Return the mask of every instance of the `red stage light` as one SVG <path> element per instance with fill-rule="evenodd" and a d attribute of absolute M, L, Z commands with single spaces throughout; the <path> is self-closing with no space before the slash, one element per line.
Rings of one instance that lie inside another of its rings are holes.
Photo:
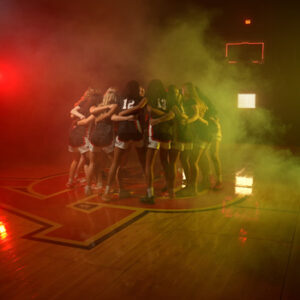
<path fill-rule="evenodd" d="M 17 70 L 14 65 L 7 63 L 0 62 L 0 93 L 4 94 L 5 95 L 10 95 L 18 91 L 20 87 L 20 78 Z"/>
<path fill-rule="evenodd" d="M 0 237 L 1 239 L 5 239 L 7 237 L 7 233 L 5 225 L 4 226 L 3 222 L 0 222 Z"/>

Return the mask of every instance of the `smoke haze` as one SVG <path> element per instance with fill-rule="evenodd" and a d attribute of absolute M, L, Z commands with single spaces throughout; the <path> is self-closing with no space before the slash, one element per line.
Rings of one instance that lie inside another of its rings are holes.
<path fill-rule="evenodd" d="M 258 105 L 263 102 L 264 90 L 266 94 L 272 89 L 272 83 L 257 69 L 261 66 L 237 65 L 230 65 L 225 62 L 224 38 L 214 28 L 215 21 L 225 13 L 222 9 L 205 8 L 188 0 L 186 4 L 169 1 L 164 4 L 160 1 L 20 1 L 0 1 L 0 36 L 3 46 L 0 51 L 0 65 L 4 71 L 4 65 L 11 70 L 13 84 L 9 90 L 2 89 L 0 107 L 6 116 L 0 120 L 1 128 L 5 128 L 2 140 L 11 147 L 2 150 L 4 155 L 11 154 L 28 160 L 39 157 L 43 160 L 46 157 L 55 159 L 66 150 L 69 121 L 69 112 L 74 102 L 78 100 L 88 86 L 95 86 L 103 91 L 112 85 L 121 88 L 129 79 L 137 79 L 144 85 L 153 78 L 160 78 L 167 85 L 173 83 L 179 86 L 189 80 L 198 85 L 202 92 L 210 98 L 217 108 L 223 129 L 224 143 L 248 142 L 261 143 L 280 143 L 287 129 L 273 114 L 271 110 L 263 106 L 254 111 L 241 111 L 237 109 L 237 92 L 245 92 L 258 91 Z M 277 165 L 277 154 L 273 161 Z"/>

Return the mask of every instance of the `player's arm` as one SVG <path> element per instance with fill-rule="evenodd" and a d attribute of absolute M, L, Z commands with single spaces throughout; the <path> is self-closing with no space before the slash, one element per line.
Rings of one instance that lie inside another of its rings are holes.
<path fill-rule="evenodd" d="M 209 119 L 214 123 L 217 125 L 221 124 L 220 123 L 219 118 L 217 117 L 210 117 Z"/>
<path fill-rule="evenodd" d="M 85 117 L 84 115 L 79 112 L 80 106 L 75 106 L 70 112 L 71 118 L 74 117 L 74 116 L 79 118 L 80 119 L 84 119 Z"/>
<path fill-rule="evenodd" d="M 151 126 L 156 125 L 160 123 L 165 122 L 172 120 L 175 116 L 174 112 L 173 111 L 169 111 L 171 112 L 166 113 L 162 116 L 158 118 L 152 119 L 151 117 L 150 122 Z"/>
<path fill-rule="evenodd" d="M 175 104 L 172 109 L 176 116 L 182 119 L 187 120 L 188 118 L 188 117 L 184 112 L 183 114 Z"/>
<path fill-rule="evenodd" d="M 102 112 L 107 109 L 111 109 L 112 107 L 112 105 L 99 105 L 97 106 L 92 106 L 90 109 L 90 113 L 94 115 L 96 115 Z M 115 105 L 114 103 L 113 105 Z"/>
<path fill-rule="evenodd" d="M 135 116 L 134 115 L 124 116 L 119 115 L 115 114 L 114 113 L 111 117 L 111 120 L 114 121 L 132 121 L 136 120 Z"/>
<path fill-rule="evenodd" d="M 93 122 L 95 118 L 94 115 L 90 115 L 89 117 L 81 120 L 77 122 L 77 125 L 80 125 L 85 126 L 92 122 L 92 120 Z"/>
<path fill-rule="evenodd" d="M 154 108 L 148 104 L 147 106 L 147 110 L 150 114 L 153 113 L 159 116 L 163 116 L 165 113 L 165 112 L 159 109 L 155 108 Z"/>
<path fill-rule="evenodd" d="M 199 116 L 199 118 L 198 118 L 200 122 L 201 122 L 206 125 L 208 125 L 208 121 L 203 118 Z"/>
<path fill-rule="evenodd" d="M 121 116 L 128 115 L 132 114 L 141 109 L 147 104 L 147 100 L 148 99 L 144 98 L 135 106 L 133 106 L 133 107 L 123 111 L 118 114 Z"/>
<path fill-rule="evenodd" d="M 193 111 L 193 115 L 189 118 L 186 121 L 187 124 L 195 122 L 198 118 L 199 120 L 200 115 L 199 117 L 199 107 L 197 105 L 193 105 L 192 107 Z"/>
<path fill-rule="evenodd" d="M 118 104 L 111 104 L 113 105 L 109 105 L 110 108 L 108 112 L 104 113 L 102 113 L 97 119 L 96 117 L 96 122 L 98 122 L 107 118 L 111 118 L 111 117 L 115 112 L 118 106 L 116 105 Z"/>

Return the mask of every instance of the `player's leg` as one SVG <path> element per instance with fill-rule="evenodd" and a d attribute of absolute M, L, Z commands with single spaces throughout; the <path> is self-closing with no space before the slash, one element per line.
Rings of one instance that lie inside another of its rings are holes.
<path fill-rule="evenodd" d="M 214 189 L 221 189 L 222 187 L 222 170 L 221 163 L 219 155 L 220 143 L 220 141 L 216 139 L 214 139 L 211 144 L 210 153 L 213 164 L 215 169 L 217 180 Z"/>
<path fill-rule="evenodd" d="M 188 189 L 191 183 L 191 179 L 190 164 L 190 159 L 189 159 L 191 155 L 192 149 L 187 149 L 185 148 L 180 154 L 180 159 L 181 163 L 185 176 L 186 183 L 185 188 L 182 189 L 177 192 L 177 195 L 180 196 L 183 191 Z"/>
<path fill-rule="evenodd" d="M 197 192 L 197 186 L 199 175 L 199 166 L 198 168 L 200 158 L 203 153 L 204 149 L 200 147 L 199 146 L 197 143 L 195 143 L 191 152 L 191 154 L 189 158 L 190 169 L 191 175 L 189 189 L 190 195 L 195 195 Z"/>
<path fill-rule="evenodd" d="M 154 190 L 153 186 L 154 176 L 154 165 L 158 149 L 150 148 L 148 148 L 146 154 L 146 166 L 145 170 L 147 189 L 146 196 L 143 198 L 141 198 L 141 202 L 154 204 Z"/>
<path fill-rule="evenodd" d="M 102 199 L 105 201 L 109 201 L 110 199 L 109 195 L 112 184 L 115 177 L 118 169 L 120 168 L 124 154 L 126 153 L 126 149 L 123 149 L 116 146 L 114 150 L 114 155 L 113 159 L 109 172 L 104 194 L 102 195 Z"/>
<path fill-rule="evenodd" d="M 96 162 L 96 157 L 98 153 L 94 152 L 90 151 L 92 152 L 89 152 L 89 164 L 87 168 L 87 183 L 85 187 L 85 195 L 87 196 L 92 195 L 92 191 L 91 186 L 94 175 L 95 168 Z"/>
<path fill-rule="evenodd" d="M 69 171 L 69 176 L 68 181 L 66 185 L 69 189 L 70 188 L 74 187 L 75 181 L 74 183 L 74 178 L 77 166 L 79 162 L 80 158 L 80 152 L 72 152 L 72 160 Z"/>
<path fill-rule="evenodd" d="M 174 198 L 175 196 L 175 190 L 176 172 L 176 166 L 180 153 L 179 149 L 171 148 L 169 152 L 169 194 L 170 198 Z"/>

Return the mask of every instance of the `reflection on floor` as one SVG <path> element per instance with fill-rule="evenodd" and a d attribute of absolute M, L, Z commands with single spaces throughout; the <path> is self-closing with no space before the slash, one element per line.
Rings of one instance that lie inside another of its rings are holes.
<path fill-rule="evenodd" d="M 128 165 L 125 182 L 132 195 L 125 199 L 114 198 L 110 203 L 101 201 L 101 192 L 85 197 L 82 185 L 72 190 L 65 188 L 67 174 L 60 167 L 48 166 L 32 166 L 28 168 L 2 170 L 0 181 L 0 259 L 1 263 L 0 282 L 0 299 L 116 299 L 298 299 L 300 294 L 299 281 L 300 245 L 299 198 L 299 157 L 291 155 L 288 151 L 259 146 L 240 145 L 223 147 L 222 158 L 224 173 L 224 188 L 220 191 L 207 190 L 196 197 L 170 200 L 159 192 L 163 186 L 163 177 L 156 181 L 157 196 L 155 205 L 140 204 L 139 199 L 145 192 L 145 186 L 140 167 L 133 161 Z"/>

